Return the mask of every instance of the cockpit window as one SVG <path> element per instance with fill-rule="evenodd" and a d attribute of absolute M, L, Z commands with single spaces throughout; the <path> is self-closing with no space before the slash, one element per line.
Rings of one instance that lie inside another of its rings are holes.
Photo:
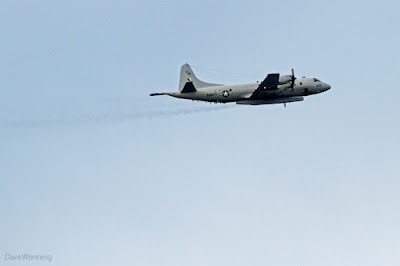
<path fill-rule="evenodd" d="M 321 82 L 321 81 L 315 78 L 314 77 L 314 82 Z"/>

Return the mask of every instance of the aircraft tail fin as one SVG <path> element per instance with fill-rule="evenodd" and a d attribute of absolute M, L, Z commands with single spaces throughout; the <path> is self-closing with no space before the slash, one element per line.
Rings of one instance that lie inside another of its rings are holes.
<path fill-rule="evenodd" d="M 188 92 L 192 92 L 196 91 L 196 89 L 213 86 L 218 86 L 219 84 L 206 83 L 198 79 L 191 68 L 188 64 L 186 64 L 181 67 L 180 80 L 179 87 L 179 91 L 183 93 Z"/>

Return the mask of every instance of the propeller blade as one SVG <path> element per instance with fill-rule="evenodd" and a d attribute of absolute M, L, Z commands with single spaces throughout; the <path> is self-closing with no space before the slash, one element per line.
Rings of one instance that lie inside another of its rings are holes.
<path fill-rule="evenodd" d="M 294 92 L 294 87 L 295 79 L 296 79 L 294 74 L 294 70 L 292 67 L 292 81 L 291 85 L 292 93 Z"/>

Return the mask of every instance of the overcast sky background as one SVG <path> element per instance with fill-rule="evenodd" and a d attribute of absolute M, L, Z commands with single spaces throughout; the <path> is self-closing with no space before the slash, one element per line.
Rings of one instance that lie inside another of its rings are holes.
<path fill-rule="evenodd" d="M 5 254 L 49 254 L 53 256 L 52 265 L 186 265 L 400 265 L 400 147 L 399 102 L 400 46 L 398 1 L 215 1 L 108 1 L 0 0 L 0 265 L 42 265 L 48 262 L 18 262 L 5 260 Z M 180 66 L 189 62 L 199 78 L 206 81 L 229 84 L 262 80 L 270 72 L 289 74 L 292 67 L 298 76 L 316 77 L 333 86 L 328 92 L 310 97 L 299 103 L 259 106 L 213 105 L 164 97 L 148 97 L 151 92 L 173 91 L 178 89 Z"/>

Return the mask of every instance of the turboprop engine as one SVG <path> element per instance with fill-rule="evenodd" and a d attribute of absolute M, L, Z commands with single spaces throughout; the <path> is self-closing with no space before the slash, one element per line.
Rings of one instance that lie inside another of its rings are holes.
<path fill-rule="evenodd" d="M 288 83 L 292 81 L 292 76 L 290 75 L 284 75 L 283 77 L 282 75 L 279 79 L 279 83 L 282 84 L 280 85 Z"/>
<path fill-rule="evenodd" d="M 286 89 L 291 87 L 292 76 L 290 75 L 284 75 L 279 78 L 279 85 L 276 87 L 279 89 Z"/>

